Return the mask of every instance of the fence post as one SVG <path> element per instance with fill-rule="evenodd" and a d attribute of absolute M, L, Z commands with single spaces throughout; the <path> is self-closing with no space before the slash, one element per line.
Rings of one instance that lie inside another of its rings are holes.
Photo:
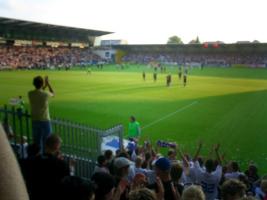
<path fill-rule="evenodd" d="M 97 154 L 99 155 L 96 155 L 96 156 L 94 159 L 98 158 L 96 157 L 100 155 L 101 153 L 102 138 L 102 137 L 104 134 L 103 135 L 103 130 L 101 130 L 101 132 L 97 134 L 97 138 L 96 136 L 97 142 L 96 140 L 97 144 Z"/>
<path fill-rule="evenodd" d="M 4 106 L 4 120 L 5 118 L 8 119 L 8 109 L 6 103 Z"/>
<path fill-rule="evenodd" d="M 28 141 L 31 141 L 32 143 L 32 137 L 30 137 L 30 132 L 29 119 L 30 117 L 27 110 L 25 112 L 25 116 L 26 120 L 25 118 L 26 124 L 26 135 L 28 139 Z"/>
<path fill-rule="evenodd" d="M 12 118 L 13 122 L 12 120 L 13 124 L 13 128 L 12 126 L 13 129 L 14 139 L 15 137 L 14 142 L 15 146 L 17 143 L 17 134 L 16 119 L 16 115 L 15 108 L 13 105 L 11 112 Z"/>
<path fill-rule="evenodd" d="M 124 126 L 120 125 L 119 134 L 119 140 L 120 150 L 123 150 L 123 127 Z"/>
<path fill-rule="evenodd" d="M 74 158 L 78 160 L 75 165 L 76 169 L 75 174 L 78 176 L 89 179 L 90 176 L 95 166 L 96 159 L 101 153 L 102 148 L 103 137 L 112 136 L 119 137 L 119 148 L 122 149 L 123 147 L 123 125 L 117 125 L 109 129 L 100 129 L 90 126 L 78 123 L 70 122 L 72 121 L 56 118 L 52 118 L 51 122 L 53 126 L 53 131 L 59 134 L 64 141 L 62 145 L 62 152 L 66 159 Z M 4 116 L 8 121 L 8 125 L 13 128 L 14 134 L 18 139 L 25 135 L 30 139 L 28 140 L 32 142 L 31 117 L 26 110 L 21 113 L 18 112 L 15 107 L 9 107 L 6 105 L 2 108 L 0 108 L 0 114 Z M 18 141 L 15 140 L 13 145 L 16 146 Z M 24 154 L 24 149 L 21 149 L 21 154 Z"/>

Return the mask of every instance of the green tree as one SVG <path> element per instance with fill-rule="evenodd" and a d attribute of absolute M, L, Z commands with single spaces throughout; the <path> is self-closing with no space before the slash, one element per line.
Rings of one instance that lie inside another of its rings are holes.
<path fill-rule="evenodd" d="M 196 39 L 191 40 L 189 43 L 190 44 L 200 44 L 201 43 L 198 36 L 197 35 Z"/>
<path fill-rule="evenodd" d="M 167 44 L 183 44 L 183 43 L 180 37 L 176 36 L 172 36 L 171 38 L 170 36 L 167 42 Z"/>
<path fill-rule="evenodd" d="M 198 36 L 197 37 L 195 41 L 195 44 L 200 44 L 201 43 Z"/>

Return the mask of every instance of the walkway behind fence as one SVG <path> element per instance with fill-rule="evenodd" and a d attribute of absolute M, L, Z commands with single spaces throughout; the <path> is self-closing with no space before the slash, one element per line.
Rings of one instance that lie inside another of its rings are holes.
<path fill-rule="evenodd" d="M 120 143 L 120 148 L 122 148 L 123 142 L 123 125 L 118 125 L 114 126 L 108 129 L 102 129 L 96 128 L 86 125 L 70 121 L 57 118 L 51 119 L 52 129 L 54 133 L 59 134 L 63 141 L 62 146 L 62 152 L 65 157 L 67 161 L 74 160 L 75 162 L 75 175 L 85 178 L 89 178 L 91 176 L 96 163 L 97 156 L 101 154 L 101 146 L 103 138 L 109 136 L 118 136 Z M 0 116 L 2 121 L 3 119 L 4 128 L 7 133 L 14 132 L 12 137 L 11 133 L 9 138 L 13 146 L 18 147 L 18 156 L 23 157 L 25 149 L 20 147 L 23 140 L 23 136 L 27 136 L 28 140 L 28 144 L 32 142 L 31 117 L 27 111 L 23 111 L 15 109 L 14 107 L 10 108 L 4 105 L 4 108 L 0 108 Z"/>

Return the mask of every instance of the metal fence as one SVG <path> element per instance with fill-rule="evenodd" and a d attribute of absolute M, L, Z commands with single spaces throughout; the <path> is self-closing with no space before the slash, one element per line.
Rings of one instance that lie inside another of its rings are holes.
<path fill-rule="evenodd" d="M 85 178 L 91 177 L 93 171 L 96 163 L 97 156 L 101 154 L 101 147 L 103 138 L 109 136 L 115 136 L 119 138 L 119 142 L 120 148 L 122 148 L 123 142 L 123 125 L 117 125 L 111 128 L 107 129 L 102 129 L 96 128 L 83 124 L 77 123 L 67 120 L 56 118 L 52 118 L 51 121 L 53 133 L 57 134 L 61 137 L 63 142 L 61 149 L 64 156 L 67 161 L 74 161 L 75 169 L 75 175 Z M 3 126 L 5 130 L 9 136 L 10 143 L 15 147 L 17 147 L 17 157 L 23 157 L 25 148 L 20 148 L 23 146 L 23 142 L 25 142 L 25 135 L 27 138 L 27 142 L 30 143 L 32 142 L 32 138 L 31 117 L 26 109 L 26 111 L 19 110 L 13 107 L 4 106 L 3 108 L 0 108 L 0 115 L 2 122 Z"/>

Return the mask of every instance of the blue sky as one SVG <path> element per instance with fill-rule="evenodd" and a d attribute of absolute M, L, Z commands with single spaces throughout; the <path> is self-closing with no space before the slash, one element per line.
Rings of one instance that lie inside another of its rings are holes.
<path fill-rule="evenodd" d="M 258 40 L 262 42 L 267 42 L 267 28 L 265 20 L 267 19 L 267 0 L 74 0 L 0 0 L 0 16 L 55 24 L 62 25 L 80 27 L 115 32 L 115 34 L 105 36 L 103 39 L 125 39 L 131 44 L 164 44 L 171 35 L 178 35 L 186 43 L 198 36 L 201 41 L 215 41 L 220 40 L 229 43 L 240 41 L 249 41 Z"/>

